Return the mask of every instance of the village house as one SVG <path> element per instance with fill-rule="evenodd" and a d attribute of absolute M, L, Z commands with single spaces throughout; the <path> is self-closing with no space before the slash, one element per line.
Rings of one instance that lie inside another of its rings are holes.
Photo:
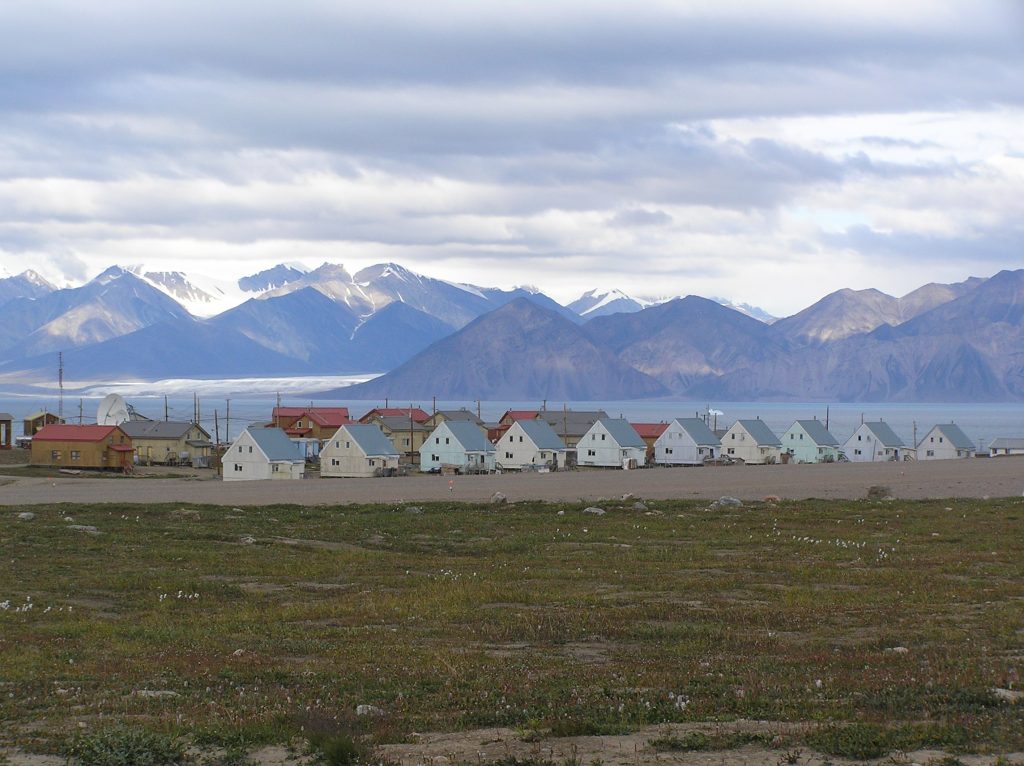
<path fill-rule="evenodd" d="M 53 466 L 62 468 L 81 469 L 92 468 L 130 471 L 132 466 L 133 445 L 129 436 L 118 426 L 49 424 L 36 432 L 32 441 L 30 463 L 37 466 Z"/>
<path fill-rule="evenodd" d="M 428 436 L 420 451 L 420 469 L 425 472 L 451 470 L 461 473 L 492 472 L 495 467 L 495 446 L 488 441 L 484 432 L 473 422 L 462 420 L 443 421 Z"/>
<path fill-rule="evenodd" d="M 330 440 L 323 447 L 320 454 L 320 473 L 322 478 L 343 477 L 369 477 L 387 475 L 398 469 L 399 453 L 377 425 L 350 423 L 340 427 Z"/>
<path fill-rule="evenodd" d="M 774 464 L 780 461 L 782 444 L 778 438 L 764 422 L 759 419 L 752 420 L 737 420 L 726 432 L 721 441 L 726 455 L 733 459 L 740 460 L 747 464 Z"/>
<path fill-rule="evenodd" d="M 968 436 L 956 424 L 936 424 L 923 438 L 917 446 L 917 460 L 930 460 L 968 458 L 973 458 L 976 454 L 976 448 Z"/>
<path fill-rule="evenodd" d="M 709 428 L 702 418 L 677 418 L 667 425 L 666 429 L 655 442 L 654 461 L 662 465 L 703 465 L 705 461 L 717 459 L 721 448 L 721 441 Z"/>
<path fill-rule="evenodd" d="M 641 437 L 625 419 L 600 418 L 582 436 L 576 447 L 578 465 L 583 466 L 615 467 L 624 469 L 641 467 L 645 465 L 647 446 Z"/>
<path fill-rule="evenodd" d="M 843 451 L 849 461 L 856 462 L 897 461 L 903 459 L 906 448 L 904 443 L 892 430 L 889 425 L 882 421 L 875 422 L 865 422 L 860 425 L 843 446 Z"/>
<path fill-rule="evenodd" d="M 668 428 L 668 423 L 661 423 L 631 423 L 632 426 L 644 441 L 647 447 L 646 460 L 647 464 L 654 464 L 655 446 L 658 439 Z"/>
<path fill-rule="evenodd" d="M 47 411 L 44 410 L 33 413 L 23 419 L 23 435 L 26 437 L 33 437 L 39 430 L 48 425 L 63 424 L 65 421 L 57 415 Z"/>
<path fill-rule="evenodd" d="M 996 437 L 989 445 L 988 449 L 990 457 L 1017 455 L 1024 455 L 1024 438 L 1004 437 Z"/>
<path fill-rule="evenodd" d="M 186 464 L 198 467 L 208 467 L 212 446 L 209 433 L 196 423 L 180 421 L 159 421 L 139 420 L 123 422 L 120 427 L 132 440 L 135 462 L 139 464 Z"/>
<path fill-rule="evenodd" d="M 415 465 L 419 462 L 419 454 L 423 444 L 431 430 L 421 422 L 411 421 L 408 416 L 382 416 L 378 415 L 367 423 L 377 426 L 392 443 L 404 462 Z"/>
<path fill-rule="evenodd" d="M 302 453 L 308 458 L 316 457 L 319 453 L 322 443 L 331 438 L 340 426 L 350 422 L 348 407 L 304 407 L 280 406 L 272 410 L 272 422 L 267 426 L 283 429 L 290 439 L 300 446 Z"/>
<path fill-rule="evenodd" d="M 223 481 L 264 480 L 280 480 L 302 479 L 305 475 L 305 459 L 297 446 L 282 429 L 250 426 L 242 432 L 228 448 L 222 457 Z"/>
<path fill-rule="evenodd" d="M 781 440 L 783 452 L 789 454 L 789 461 L 797 463 L 809 463 L 836 462 L 839 458 L 839 443 L 822 422 L 815 419 L 808 420 L 796 420 L 783 435 Z"/>
<path fill-rule="evenodd" d="M 497 464 L 501 469 L 519 470 L 546 466 L 552 470 L 564 469 L 569 461 L 570 451 L 546 421 L 537 419 L 526 419 L 513 422 L 496 444 Z"/>

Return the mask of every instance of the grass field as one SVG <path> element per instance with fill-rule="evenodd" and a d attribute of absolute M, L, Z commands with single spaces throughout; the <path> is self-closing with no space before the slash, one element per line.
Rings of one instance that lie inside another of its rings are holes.
<path fill-rule="evenodd" d="M 314 730 L 365 733 L 378 743 L 403 741 L 411 733 L 510 725 L 528 738 L 626 732 L 650 724 L 755 719 L 786 724 L 787 740 L 838 756 L 869 757 L 932 745 L 950 752 L 1002 753 L 1024 750 L 1024 704 L 1002 700 L 993 689 L 1019 689 L 1024 656 L 1024 500 L 915 502 L 819 501 L 708 510 L 703 503 L 660 501 L 636 511 L 632 501 L 605 505 L 605 516 L 583 513 L 583 505 L 519 504 L 498 508 L 436 504 L 411 513 L 406 507 L 305 508 L 277 506 L 243 509 L 190 506 L 41 506 L 0 509 L 0 744 L 56 753 L 80 732 L 120 725 L 179 734 L 202 746 L 295 742 Z M 666 738 L 653 746 L 682 750 L 743 744 Z M 353 708 L 362 704 L 380 707 L 384 715 L 356 717 Z"/>

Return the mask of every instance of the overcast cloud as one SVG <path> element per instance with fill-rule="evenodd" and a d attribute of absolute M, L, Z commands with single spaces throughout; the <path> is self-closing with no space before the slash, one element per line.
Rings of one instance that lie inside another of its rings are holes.
<path fill-rule="evenodd" d="M 612 2 L 422 3 L 72 2 L 38 0 L 0 5 L 0 266 L 12 273 L 32 265 L 55 281 L 71 284 L 118 262 L 232 278 L 284 261 L 344 263 L 350 270 L 389 259 L 432 276 L 504 287 L 530 281 L 564 302 L 595 286 L 647 296 L 695 293 L 754 303 L 780 315 L 794 312 L 837 287 L 876 287 L 900 295 L 927 281 L 954 281 L 1023 266 L 1024 169 L 1024 6 L 1015 0 L 968 2 Z"/>

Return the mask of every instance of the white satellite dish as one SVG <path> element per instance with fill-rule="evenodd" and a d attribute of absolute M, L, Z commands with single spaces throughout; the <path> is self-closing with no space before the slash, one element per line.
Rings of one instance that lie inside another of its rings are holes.
<path fill-rule="evenodd" d="M 97 425 L 118 425 L 129 420 L 130 417 L 128 405 L 120 394 L 109 394 L 100 402 L 97 413 Z"/>

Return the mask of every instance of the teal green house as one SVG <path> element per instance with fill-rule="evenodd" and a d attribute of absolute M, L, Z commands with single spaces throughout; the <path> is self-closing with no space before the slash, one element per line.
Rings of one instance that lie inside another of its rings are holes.
<path fill-rule="evenodd" d="M 799 463 L 810 463 L 833 462 L 838 461 L 839 447 L 839 442 L 829 431 L 821 421 L 813 420 L 796 420 L 782 436 L 782 452 L 790 454 L 790 462 Z"/>

